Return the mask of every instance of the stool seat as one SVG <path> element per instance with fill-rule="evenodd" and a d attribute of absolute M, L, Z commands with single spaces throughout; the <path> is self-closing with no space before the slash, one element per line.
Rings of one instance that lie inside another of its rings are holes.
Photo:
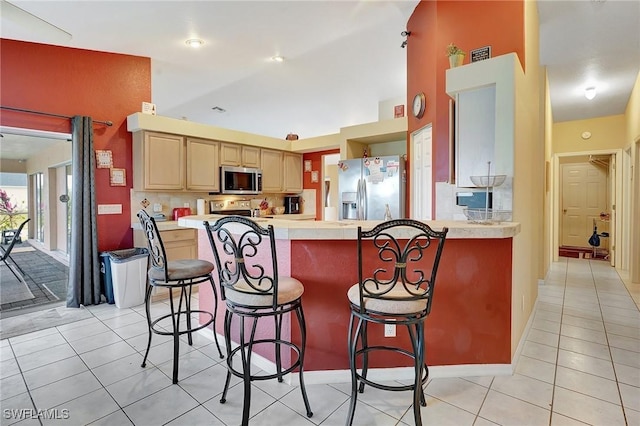
<path fill-rule="evenodd" d="M 210 262 L 198 259 L 186 259 L 182 260 L 169 261 L 166 265 L 166 274 L 168 278 L 168 282 L 165 282 L 165 270 L 151 269 L 149 272 L 149 277 L 153 280 L 151 284 L 156 285 L 167 286 L 176 284 L 175 282 L 196 277 L 205 276 L 213 271 L 214 265 Z"/>
<path fill-rule="evenodd" d="M 393 315 L 407 315 L 418 314 L 427 310 L 427 299 L 407 300 L 407 292 L 401 284 L 396 283 L 392 289 L 385 294 L 385 299 L 364 297 L 364 309 L 373 313 Z M 347 291 L 347 296 L 351 304 L 360 308 L 360 295 L 359 284 L 355 284 Z"/>
<path fill-rule="evenodd" d="M 225 293 L 227 300 L 235 304 L 247 306 L 268 308 L 272 306 L 273 302 L 273 296 L 269 294 L 259 293 L 244 280 L 239 280 L 236 284 L 225 289 Z M 278 287 L 277 304 L 282 305 L 293 302 L 301 297 L 304 292 L 304 287 L 300 281 L 292 277 L 278 276 Z"/>

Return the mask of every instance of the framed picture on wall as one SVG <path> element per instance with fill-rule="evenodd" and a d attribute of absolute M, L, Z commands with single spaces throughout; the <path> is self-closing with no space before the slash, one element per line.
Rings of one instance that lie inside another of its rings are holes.
<path fill-rule="evenodd" d="M 112 168 L 113 166 L 112 155 L 112 151 L 108 150 L 96 150 L 96 168 Z"/>
<path fill-rule="evenodd" d="M 126 186 L 126 170 L 124 169 L 115 168 L 111 168 L 110 173 L 110 185 L 113 186 Z"/>

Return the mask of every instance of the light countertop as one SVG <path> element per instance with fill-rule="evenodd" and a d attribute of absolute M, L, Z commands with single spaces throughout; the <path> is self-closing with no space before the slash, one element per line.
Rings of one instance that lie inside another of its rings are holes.
<path fill-rule="evenodd" d="M 252 218 L 263 226 L 270 224 L 274 226 L 275 238 L 293 240 L 353 240 L 357 238 L 357 229 L 360 225 L 364 229 L 371 229 L 381 221 L 326 221 L 292 220 L 281 218 Z M 438 220 L 434 221 L 425 221 L 435 230 L 440 230 L 444 227 L 450 228 L 447 238 L 460 239 L 481 239 L 512 238 L 520 232 L 520 224 L 516 222 L 504 222 L 490 225 L 474 224 L 467 221 L 448 221 Z M 186 216 L 179 219 L 177 224 L 181 227 L 204 229 L 203 221 L 213 222 L 224 216 L 216 215 L 203 215 L 199 216 Z"/>
<path fill-rule="evenodd" d="M 315 214 L 284 214 L 280 215 L 269 215 L 267 218 L 277 220 L 300 221 L 313 221 L 315 218 Z M 178 221 L 167 220 L 165 221 L 155 221 L 159 231 L 175 230 L 184 229 L 185 225 L 179 225 Z M 208 215 L 202 216 L 187 216 L 190 218 L 196 218 L 205 217 L 208 219 L 201 219 L 200 222 L 204 220 L 211 220 L 207 218 L 215 217 L 218 218 L 224 216 Z M 141 230 L 141 226 L 139 222 L 136 221 L 131 224 L 132 229 Z M 198 228 L 194 226 L 185 226 L 191 228 Z M 266 218 L 257 218 L 259 220 Z"/>

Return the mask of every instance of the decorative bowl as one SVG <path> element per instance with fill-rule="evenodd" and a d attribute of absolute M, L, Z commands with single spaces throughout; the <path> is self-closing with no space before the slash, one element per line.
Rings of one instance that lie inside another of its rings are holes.
<path fill-rule="evenodd" d="M 282 206 L 276 206 L 278 207 L 273 207 L 273 213 L 277 215 L 279 215 L 284 214 L 285 210 L 286 209 Z"/>
<path fill-rule="evenodd" d="M 468 220 L 474 223 L 488 224 L 489 223 L 496 223 L 506 221 L 511 221 L 511 216 L 512 212 L 507 210 L 498 210 L 479 208 L 464 208 L 463 211 Z"/>
<path fill-rule="evenodd" d="M 506 175 L 486 175 L 482 176 L 470 176 L 472 183 L 477 187 L 493 187 L 501 185 L 506 180 Z"/>

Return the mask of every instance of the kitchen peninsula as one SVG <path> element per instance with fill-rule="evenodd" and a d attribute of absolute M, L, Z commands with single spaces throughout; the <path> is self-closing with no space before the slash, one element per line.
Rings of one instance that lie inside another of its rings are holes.
<path fill-rule="evenodd" d="M 512 255 L 513 239 L 520 231 L 520 224 L 511 222 L 489 225 L 482 225 L 461 221 L 429 221 L 429 225 L 437 231 L 446 226 L 449 230 L 438 273 L 432 312 L 426 322 L 427 361 L 429 366 L 466 366 L 468 372 L 492 366 L 494 371 L 510 375 L 513 350 L 511 346 L 512 291 Z M 347 354 L 347 337 L 350 311 L 346 295 L 347 289 L 357 281 L 357 266 L 356 243 L 358 225 L 370 230 L 378 221 L 297 221 L 258 218 L 262 227 L 272 223 L 275 232 L 279 272 L 299 279 L 305 286 L 303 302 L 307 324 L 307 347 L 304 371 L 315 372 L 349 369 Z M 219 215 L 184 216 L 178 220 L 178 226 L 198 229 L 198 249 L 199 257 L 213 262 L 213 255 L 203 221 L 215 222 Z M 379 332 L 370 332 L 370 344 L 385 344 L 394 339 L 406 344 L 406 330 L 398 329 L 397 337 L 385 338 L 381 326 Z M 206 311 L 213 308 L 212 293 L 206 286 L 200 289 L 199 303 Z M 404 360 L 385 359 L 373 367 L 386 368 L 403 366 Z M 223 318 L 225 307 L 222 302 L 218 308 L 218 318 Z M 222 335 L 222 321 L 218 321 L 217 332 Z M 283 328 L 283 333 L 291 333 L 290 325 Z"/>

